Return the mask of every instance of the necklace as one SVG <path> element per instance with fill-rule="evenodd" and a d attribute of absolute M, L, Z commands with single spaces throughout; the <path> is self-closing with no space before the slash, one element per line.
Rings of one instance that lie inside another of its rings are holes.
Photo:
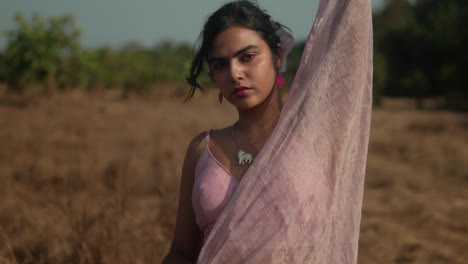
<path fill-rule="evenodd" d="M 237 125 L 237 121 L 233 126 L 232 133 L 232 138 L 234 143 L 239 150 L 238 149 L 237 155 L 238 165 L 249 165 L 254 161 L 255 157 L 253 154 L 246 152 L 238 145 L 235 139 L 235 130 Z"/>

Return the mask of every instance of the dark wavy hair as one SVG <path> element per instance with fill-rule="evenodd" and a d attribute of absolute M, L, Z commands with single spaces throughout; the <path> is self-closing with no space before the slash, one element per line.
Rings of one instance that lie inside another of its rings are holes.
<path fill-rule="evenodd" d="M 280 38 L 276 33 L 281 27 L 288 28 L 281 24 L 272 20 L 270 16 L 263 10 L 259 8 L 258 4 L 251 1 L 234 1 L 224 5 L 208 17 L 198 38 L 199 47 L 193 59 L 190 70 L 189 75 L 186 79 L 191 86 L 188 98 L 192 98 L 197 88 L 203 90 L 198 82 L 198 78 L 203 72 L 204 63 L 208 61 L 208 54 L 212 46 L 213 41 L 217 35 L 232 26 L 239 26 L 256 31 L 269 46 L 273 55 L 279 56 L 279 48 Z"/>

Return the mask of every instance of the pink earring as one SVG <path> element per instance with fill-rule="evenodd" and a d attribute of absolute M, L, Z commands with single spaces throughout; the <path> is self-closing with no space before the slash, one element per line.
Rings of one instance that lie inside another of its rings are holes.
<path fill-rule="evenodd" d="M 218 100 L 221 105 L 223 100 L 223 95 L 220 91 L 218 94 Z"/>
<path fill-rule="evenodd" d="M 276 78 L 276 84 L 279 86 L 283 86 L 285 82 L 285 79 L 281 73 L 279 73 Z"/>

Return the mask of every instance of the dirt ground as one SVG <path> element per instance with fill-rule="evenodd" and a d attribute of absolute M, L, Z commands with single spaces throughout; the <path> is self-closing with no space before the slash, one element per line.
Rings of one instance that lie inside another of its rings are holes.
<path fill-rule="evenodd" d="M 174 226 L 179 179 L 183 157 L 188 143 L 195 134 L 208 128 L 218 128 L 235 122 L 236 114 L 227 104 L 218 105 L 215 94 L 199 96 L 186 104 L 180 99 L 155 95 L 124 100 L 114 93 L 87 94 L 76 91 L 29 99 L 0 95 L 0 263 L 159 263 L 168 249 Z M 403 107 L 375 109 L 373 113 L 364 199 L 358 263 L 468 263 L 468 118 L 466 114 L 437 111 L 417 111 Z"/>

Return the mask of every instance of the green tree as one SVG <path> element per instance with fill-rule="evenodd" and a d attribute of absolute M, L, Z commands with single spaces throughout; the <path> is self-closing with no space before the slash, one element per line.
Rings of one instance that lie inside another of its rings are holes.
<path fill-rule="evenodd" d="M 468 100 L 468 91 L 465 79 L 468 74 L 468 53 L 466 46 L 468 43 L 468 34 L 466 27 L 468 20 L 468 2 L 464 0 L 447 0 L 443 1 L 425 0 L 417 0 L 415 6 L 415 12 L 430 37 L 432 45 L 431 57 L 435 62 L 432 71 L 434 78 L 431 83 L 444 88 L 444 93 L 449 108 L 468 110 L 468 106 L 466 104 Z"/>
<path fill-rule="evenodd" d="M 20 91 L 28 84 L 42 82 L 46 82 L 50 85 L 56 84 L 65 85 L 71 80 L 74 81 L 71 73 L 76 64 L 81 64 L 80 57 L 80 48 L 78 40 L 81 31 L 75 25 L 73 15 L 68 15 L 46 19 L 38 15 L 33 15 L 30 21 L 26 20 L 21 14 L 16 14 L 14 19 L 16 23 L 17 28 L 6 32 L 7 42 L 3 55 L 2 62 L 5 73 L 5 81 L 9 84 L 11 88 Z"/>
<path fill-rule="evenodd" d="M 379 13 L 374 15 L 375 71 L 375 85 L 379 86 L 382 93 L 391 96 L 410 96 L 416 98 L 418 106 L 422 106 L 422 98 L 433 96 L 446 96 L 449 108 L 466 108 L 467 94 L 467 88 L 464 82 L 468 67 L 468 52 L 465 47 L 468 42 L 466 26 L 468 22 L 468 0 L 418 0 L 414 1 L 402 0 L 388 0 L 385 8 Z"/>
<path fill-rule="evenodd" d="M 421 45 L 428 42 L 413 12 L 413 8 L 407 0 L 394 0 L 389 2 L 383 12 L 375 17 L 376 39 L 375 61 L 376 65 L 375 84 L 378 89 L 388 95 L 399 96 L 411 96 L 417 99 L 418 106 L 422 106 L 422 99 L 427 93 L 427 75 L 425 70 L 420 68 L 420 63 L 426 56 L 426 50 Z"/>

